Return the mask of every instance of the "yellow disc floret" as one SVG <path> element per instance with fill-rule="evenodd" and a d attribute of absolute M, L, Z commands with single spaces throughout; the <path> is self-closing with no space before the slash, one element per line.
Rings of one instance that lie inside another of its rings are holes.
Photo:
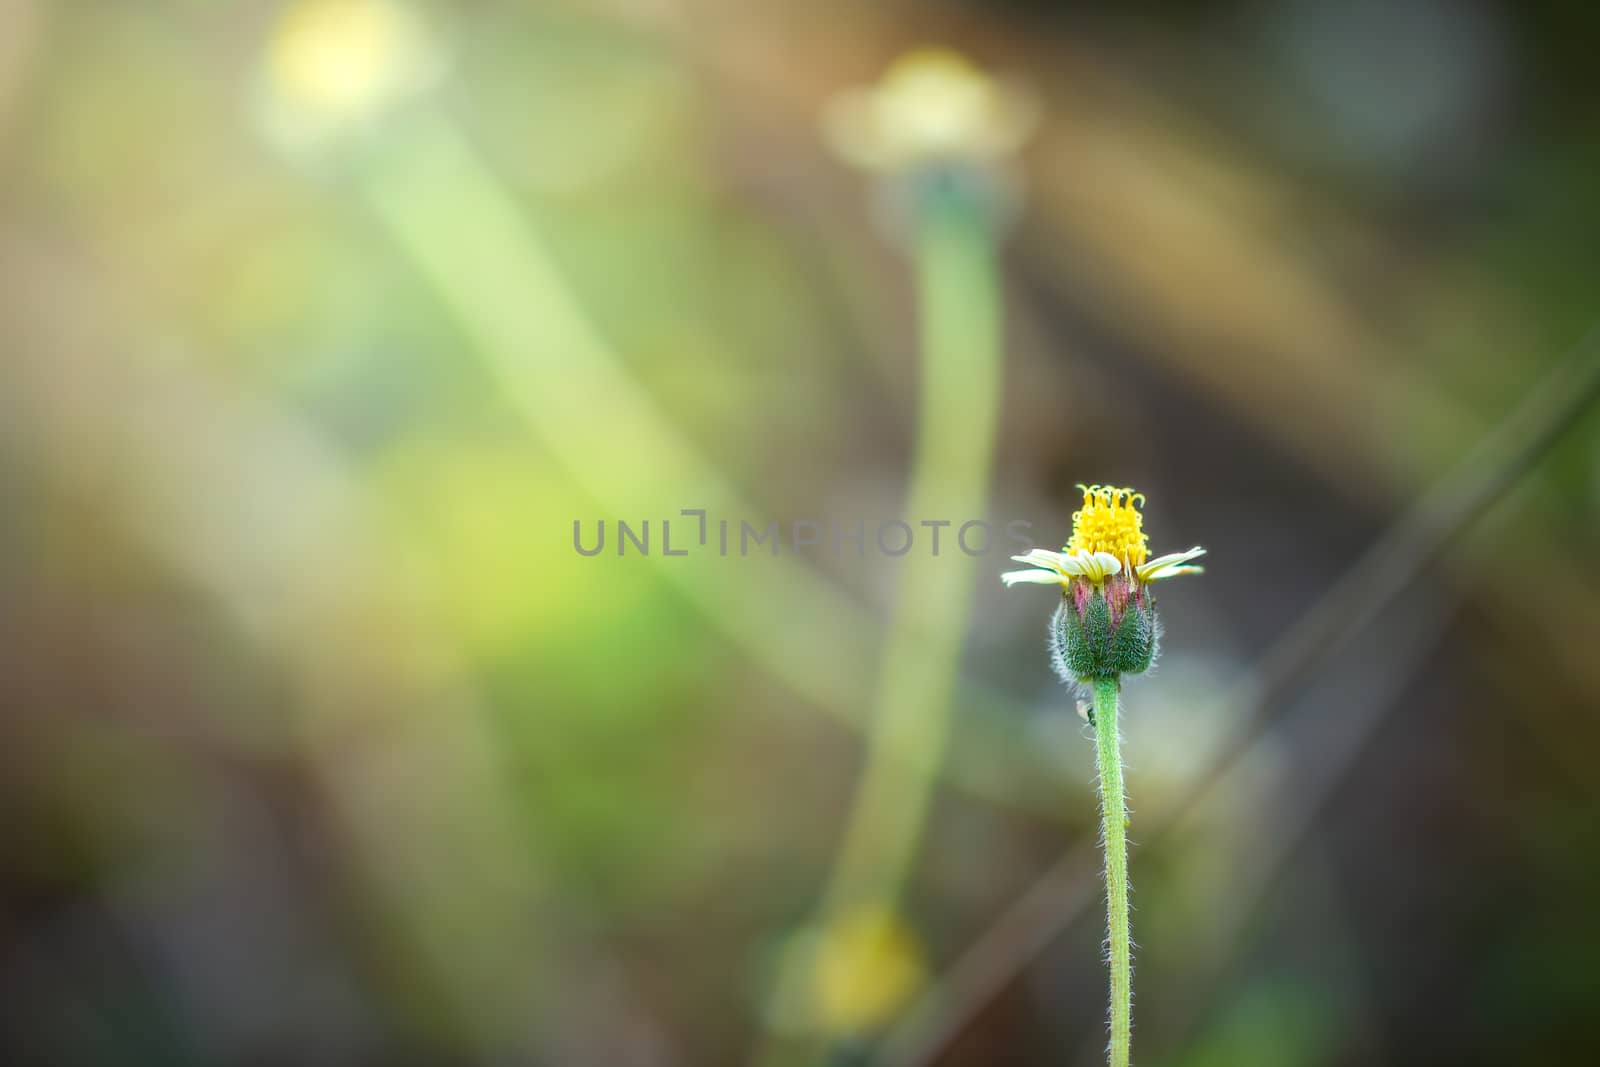
<path fill-rule="evenodd" d="M 1083 505 L 1073 516 L 1073 535 L 1064 550 L 1069 553 L 1084 552 L 1107 552 L 1134 566 L 1144 564 L 1148 554 L 1147 537 L 1142 530 L 1142 514 L 1136 509 L 1144 503 L 1143 495 L 1130 489 L 1096 485 L 1080 486 L 1084 492 Z"/>

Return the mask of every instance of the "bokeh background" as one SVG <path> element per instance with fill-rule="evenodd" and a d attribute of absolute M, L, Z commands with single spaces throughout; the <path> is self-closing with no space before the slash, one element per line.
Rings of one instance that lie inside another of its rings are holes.
<path fill-rule="evenodd" d="M 830 98 L 927 42 L 957 48 L 1032 94 L 1038 123 L 1020 157 L 1000 257 L 1006 345 L 988 515 L 1064 539 L 1081 480 L 1139 486 L 1157 551 L 1208 545 L 1208 574 L 1166 587 L 1164 660 L 1125 694 L 1135 896 L 1137 1060 L 1165 1066 L 1600 1063 L 1600 729 L 1599 418 L 1585 418 L 1316 666 L 1262 677 L 1280 638 L 1339 588 L 1341 576 L 1565 359 L 1596 316 L 1600 151 L 1593 14 L 1581 6 L 1423 0 L 1201 5 L 679 0 L 386 4 L 373 0 L 0 0 L 0 1059 L 13 1064 L 729 1064 L 792 1059 L 820 1029 L 833 1063 L 1095 1064 L 1104 1037 L 1091 742 L 1043 652 L 1049 593 L 1000 587 L 1001 555 L 981 560 L 963 634 L 951 740 L 915 863 L 890 919 L 830 968 L 835 1019 L 788 1012 L 773 992 L 815 916 L 861 776 L 878 660 L 906 560 L 822 549 L 747 558 L 580 557 L 571 524 L 664 519 L 709 504 L 725 517 L 880 521 L 901 516 L 918 430 L 918 312 L 913 270 L 876 183 L 830 153 L 818 122 Z M 951 985 L 973 944 L 990 945 L 990 981 Z M 1035 919 L 994 932 L 1021 899 Z"/>

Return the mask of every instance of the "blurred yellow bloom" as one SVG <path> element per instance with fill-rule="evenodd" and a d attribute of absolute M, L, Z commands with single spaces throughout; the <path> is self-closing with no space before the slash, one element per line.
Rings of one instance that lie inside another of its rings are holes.
<path fill-rule="evenodd" d="M 994 163 L 1017 151 L 1033 128 L 1037 110 L 1029 97 L 994 80 L 963 57 L 946 49 L 926 49 L 907 54 L 893 64 L 876 87 L 842 93 L 831 103 L 824 117 L 825 132 L 833 149 L 847 161 L 872 171 L 895 171 L 940 162 Z"/>
<path fill-rule="evenodd" d="M 887 1023 L 920 987 L 925 977 L 925 965 L 917 937 L 891 909 L 881 906 L 867 906 L 840 914 L 820 934 L 814 949 L 813 968 L 816 1021 L 822 1031 L 842 1035 L 867 1033 Z"/>
<path fill-rule="evenodd" d="M 298 0 L 284 12 L 270 45 L 266 63 L 271 124 L 276 132 L 297 140 L 309 140 L 372 120 L 387 106 L 434 83 L 443 66 L 424 29 L 408 9 L 393 0 Z"/>

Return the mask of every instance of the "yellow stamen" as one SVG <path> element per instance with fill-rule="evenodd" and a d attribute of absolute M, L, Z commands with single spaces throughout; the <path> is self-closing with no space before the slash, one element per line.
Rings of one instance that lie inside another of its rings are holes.
<path fill-rule="evenodd" d="M 1073 516 L 1073 535 L 1064 552 L 1108 552 L 1132 566 L 1142 565 L 1148 557 L 1147 537 L 1142 530 L 1142 514 L 1136 509 L 1144 503 L 1143 495 L 1131 489 L 1096 485 L 1080 486 L 1084 493 L 1083 505 Z"/>

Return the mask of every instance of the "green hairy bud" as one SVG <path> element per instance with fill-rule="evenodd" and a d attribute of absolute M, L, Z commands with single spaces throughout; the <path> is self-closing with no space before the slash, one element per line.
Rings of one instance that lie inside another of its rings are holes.
<path fill-rule="evenodd" d="M 1132 587 L 1115 579 L 1101 587 L 1079 582 L 1067 590 L 1052 620 L 1050 645 L 1054 667 L 1064 680 L 1086 683 L 1146 672 L 1152 664 L 1158 650 L 1159 626 L 1153 597 L 1147 589 Z"/>

